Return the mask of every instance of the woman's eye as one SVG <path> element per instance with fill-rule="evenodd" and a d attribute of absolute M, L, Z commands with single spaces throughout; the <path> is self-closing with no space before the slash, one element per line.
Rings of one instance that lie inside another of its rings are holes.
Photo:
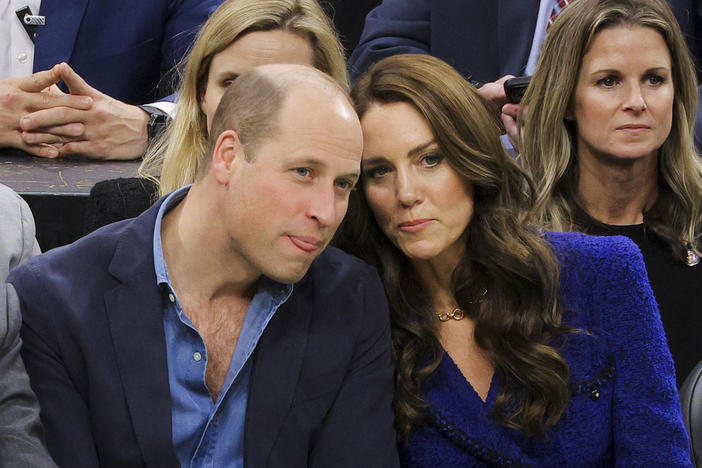
<path fill-rule="evenodd" d="M 650 74 L 647 79 L 650 85 L 652 85 L 656 86 L 661 84 L 665 82 L 665 78 L 659 75 L 654 74 Z"/>
<path fill-rule="evenodd" d="M 220 85 L 222 88 L 226 88 L 228 87 L 236 80 L 237 76 L 233 76 L 233 77 L 228 78 L 221 81 Z"/>
<path fill-rule="evenodd" d="M 424 156 L 421 161 L 424 166 L 429 168 L 437 166 L 441 161 L 443 158 L 443 156 L 439 154 L 431 154 Z"/>
<path fill-rule="evenodd" d="M 381 178 L 385 176 L 389 171 L 388 167 L 382 166 L 377 166 L 370 169 L 365 172 L 366 177 L 373 179 Z"/>
<path fill-rule="evenodd" d="M 612 76 L 608 76 L 608 77 L 603 78 L 598 81 L 597 84 L 603 86 L 607 88 L 615 86 L 617 84 L 617 80 L 613 77 Z"/>

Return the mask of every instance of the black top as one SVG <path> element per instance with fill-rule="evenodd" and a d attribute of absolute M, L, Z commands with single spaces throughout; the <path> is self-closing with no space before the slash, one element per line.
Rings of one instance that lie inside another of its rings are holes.
<path fill-rule="evenodd" d="M 588 234 L 605 236 L 622 235 L 630 238 L 637 244 L 643 255 L 652 289 L 656 298 L 676 370 L 678 388 L 698 362 L 702 361 L 702 262 L 690 267 L 682 260 L 674 257 L 670 247 L 654 233 L 646 229 L 643 224 L 620 226 L 610 225 L 599 222 L 581 210 L 577 215 L 577 224 Z"/>

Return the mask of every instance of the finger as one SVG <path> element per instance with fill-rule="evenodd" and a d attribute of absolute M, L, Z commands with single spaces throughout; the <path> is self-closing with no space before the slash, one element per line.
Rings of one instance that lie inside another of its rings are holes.
<path fill-rule="evenodd" d="M 43 143 L 50 144 L 63 143 L 80 139 L 82 139 L 85 129 L 84 124 L 70 124 L 69 126 L 52 128 L 41 132 L 22 132 L 21 136 L 24 142 L 28 144 L 39 144 Z"/>
<path fill-rule="evenodd" d="M 503 84 L 495 82 L 490 82 L 492 83 L 487 83 L 477 90 L 480 94 L 486 99 L 491 102 L 495 105 L 498 106 L 496 110 L 499 110 L 507 101 L 506 95 Z"/>
<path fill-rule="evenodd" d="M 65 107 L 83 110 L 88 110 L 92 108 L 93 100 L 91 97 L 66 94 L 59 94 L 42 92 L 26 93 L 26 109 L 34 111 L 59 107 Z"/>
<path fill-rule="evenodd" d="M 58 107 L 53 107 L 36 111 L 26 115 L 20 119 L 20 128 L 25 131 L 45 130 L 51 128 L 64 126 L 75 123 L 82 123 L 86 121 L 87 116 L 85 112 L 71 107 L 60 106 Z"/>
<path fill-rule="evenodd" d="M 93 88 L 77 73 L 66 63 L 61 63 L 58 67 L 58 73 L 61 78 L 69 89 L 71 94 L 90 96 L 94 96 L 100 93 L 97 90 Z"/>
<path fill-rule="evenodd" d="M 40 92 L 44 92 L 56 94 L 61 94 L 61 95 L 65 94 L 56 84 L 51 85 Z"/>
<path fill-rule="evenodd" d="M 502 108 L 502 113 L 510 116 L 516 119 L 518 115 L 520 109 L 520 105 L 519 104 L 507 103 Z"/>
<path fill-rule="evenodd" d="M 56 158 L 60 155 L 59 150 L 55 147 L 51 145 L 47 144 L 43 144 L 39 145 L 25 145 L 20 148 L 24 151 L 32 155 L 47 158 Z"/>
<path fill-rule="evenodd" d="M 507 135 L 515 150 L 518 152 L 519 134 L 519 128 L 517 122 L 515 118 L 509 115 L 502 113 L 501 118 Z"/>
<path fill-rule="evenodd" d="M 60 155 L 76 155 L 86 157 L 93 159 L 104 159 L 95 155 L 100 153 L 94 148 L 94 144 L 92 142 L 85 140 L 80 141 L 68 142 L 63 145 L 60 149 Z"/>
<path fill-rule="evenodd" d="M 504 81 L 505 82 L 510 79 L 515 77 L 514 75 L 508 74 L 510 75 L 506 75 L 495 81 L 495 83 L 500 85 L 504 85 Z"/>
<path fill-rule="evenodd" d="M 59 69 L 57 65 L 48 70 L 37 72 L 25 77 L 18 79 L 18 87 L 24 91 L 29 92 L 39 92 L 48 87 L 57 83 L 60 81 Z"/>

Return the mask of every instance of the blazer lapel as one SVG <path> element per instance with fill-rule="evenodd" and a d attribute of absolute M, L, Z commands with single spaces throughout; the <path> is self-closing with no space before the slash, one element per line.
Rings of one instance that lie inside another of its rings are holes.
<path fill-rule="evenodd" d="M 489 464 L 494 463 L 496 457 L 511 461 L 517 466 L 536 466 L 512 438 L 507 435 L 507 431 L 496 424 L 491 414 L 500 385 L 500 377 L 494 376 L 486 403 L 482 402 L 450 357 L 445 353 L 439 366 L 429 379 L 425 387 L 425 398 L 430 404 L 430 412 L 432 423 L 438 430 L 471 455 Z"/>
<path fill-rule="evenodd" d="M 38 71 L 46 70 L 63 61 L 68 62 L 72 55 L 77 35 L 89 0 L 46 0 L 41 2 L 40 14 L 46 17 L 46 25 L 38 27 L 35 42 L 35 50 L 33 70 Z"/>
<path fill-rule="evenodd" d="M 171 398 L 168 380 L 167 356 L 161 309 L 162 305 L 154 271 L 152 244 L 155 218 L 162 200 L 133 222 L 133 227 L 126 232 L 118 244 L 109 271 L 123 283 L 105 294 L 105 304 L 118 366 L 135 433 L 148 467 L 180 466 L 172 445 Z"/>
<path fill-rule="evenodd" d="M 245 466 L 252 467 L 265 466 L 282 423 L 291 405 L 301 370 L 307 342 L 312 308 L 304 298 L 303 282 L 296 284 L 292 297 L 276 313 L 263 334 L 255 352 L 246 414 L 244 446 Z"/>

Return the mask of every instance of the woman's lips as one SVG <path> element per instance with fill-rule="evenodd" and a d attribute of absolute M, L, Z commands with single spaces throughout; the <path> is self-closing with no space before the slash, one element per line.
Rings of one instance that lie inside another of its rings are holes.
<path fill-rule="evenodd" d="M 414 220 L 407 221 L 399 224 L 399 229 L 403 231 L 410 232 L 417 232 L 422 230 L 430 225 L 434 220 L 432 219 L 416 219 Z"/>
<path fill-rule="evenodd" d="M 638 124 L 627 124 L 629 125 L 624 125 L 616 128 L 618 129 L 618 130 L 636 134 L 637 133 L 641 133 L 650 130 L 650 127 L 646 125 Z"/>

